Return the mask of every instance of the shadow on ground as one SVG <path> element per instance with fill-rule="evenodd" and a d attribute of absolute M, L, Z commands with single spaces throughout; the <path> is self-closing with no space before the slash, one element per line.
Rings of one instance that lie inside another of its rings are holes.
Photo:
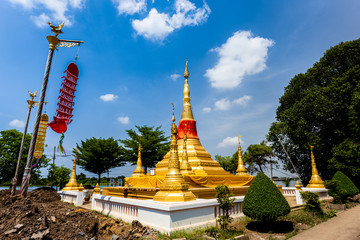
<path fill-rule="evenodd" d="M 247 224 L 246 228 L 252 231 L 254 231 L 264 233 L 270 233 L 268 232 L 275 233 L 288 233 L 293 231 L 294 229 L 293 222 L 289 221 L 277 221 L 275 222 L 251 222 Z"/>

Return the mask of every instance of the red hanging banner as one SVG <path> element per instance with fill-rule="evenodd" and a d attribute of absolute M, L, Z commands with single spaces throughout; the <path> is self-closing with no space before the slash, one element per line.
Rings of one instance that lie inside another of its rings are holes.
<path fill-rule="evenodd" d="M 73 115 L 72 114 L 74 104 L 73 100 L 75 96 L 75 89 L 77 84 L 78 76 L 79 71 L 77 65 L 74 63 L 70 63 L 67 68 L 64 72 L 66 74 L 61 78 L 64 78 L 62 85 L 61 83 L 62 88 L 60 90 L 58 99 L 59 99 L 58 105 L 57 103 L 58 108 L 56 112 L 56 116 L 53 117 L 53 120 L 49 124 L 52 130 L 58 133 L 65 133 L 67 129 L 67 125 L 71 123 Z"/>

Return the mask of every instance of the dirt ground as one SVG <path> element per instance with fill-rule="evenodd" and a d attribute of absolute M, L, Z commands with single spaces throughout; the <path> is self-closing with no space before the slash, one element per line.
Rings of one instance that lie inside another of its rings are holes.
<path fill-rule="evenodd" d="M 143 226 L 137 221 L 133 221 L 131 225 L 124 222 L 118 219 L 112 219 L 95 212 L 72 206 L 67 203 L 60 202 L 60 197 L 55 190 L 48 188 L 43 188 L 29 192 L 27 198 L 18 197 L 10 198 L 10 194 L 9 190 L 4 190 L 0 191 L 0 239 L 20 239 L 24 240 L 37 239 L 80 239 L 105 240 L 109 239 L 113 240 L 120 239 L 155 239 L 158 233 L 156 230 Z"/>

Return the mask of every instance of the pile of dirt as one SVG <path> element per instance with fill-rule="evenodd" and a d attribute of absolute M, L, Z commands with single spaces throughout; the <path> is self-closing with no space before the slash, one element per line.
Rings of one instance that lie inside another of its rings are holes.
<path fill-rule="evenodd" d="M 19 197 L 9 198 L 10 194 L 9 190 L 4 190 L 0 191 L 0 239 L 94 239 L 106 239 L 114 239 L 137 239 L 142 238 L 155 239 L 158 233 L 154 230 L 143 226 L 138 221 L 134 221 L 131 226 L 120 220 L 106 217 L 98 213 L 82 209 L 59 201 L 60 198 L 56 192 L 50 188 L 42 188 L 30 192 L 26 198 Z"/>

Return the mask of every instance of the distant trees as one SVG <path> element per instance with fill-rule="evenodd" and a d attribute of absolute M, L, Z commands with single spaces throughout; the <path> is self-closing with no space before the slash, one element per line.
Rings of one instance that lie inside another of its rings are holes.
<path fill-rule="evenodd" d="M 276 163 L 276 161 L 271 160 L 272 148 L 266 145 L 265 141 L 263 141 L 259 144 L 253 144 L 249 145 L 246 151 L 243 156 L 244 162 L 245 162 L 250 166 L 249 169 L 250 173 L 257 172 L 262 172 L 267 168 L 269 167 L 270 163 Z"/>
<path fill-rule="evenodd" d="M 6 183 L 10 184 L 11 179 L 14 177 L 19 152 L 23 133 L 20 132 L 14 129 L 8 130 L 0 131 L 0 183 Z M 21 159 L 19 170 L 19 174 L 18 183 L 21 181 L 28 154 L 29 147 L 31 139 L 31 135 L 27 133 L 25 140 L 23 153 Z M 40 178 L 40 168 L 48 166 L 49 159 L 46 159 L 46 155 L 43 155 L 38 164 L 32 170 L 31 174 L 32 178 L 32 183 Z"/>
<path fill-rule="evenodd" d="M 71 170 L 63 166 L 56 166 L 53 164 L 52 163 L 50 169 L 49 167 L 48 178 L 49 184 L 52 186 L 59 186 L 60 189 L 62 189 L 69 180 L 69 176 L 71 172 Z"/>
<path fill-rule="evenodd" d="M 124 148 L 118 145 L 118 141 L 113 139 L 112 137 L 107 139 L 93 137 L 84 141 L 81 141 L 81 145 L 77 144 L 77 151 L 74 150 L 74 152 L 77 156 L 77 164 L 82 168 L 87 171 L 94 173 L 98 175 L 98 182 L 100 182 L 101 174 L 106 172 L 113 168 L 125 165 L 124 156 Z"/>
<path fill-rule="evenodd" d="M 161 130 L 161 126 L 157 127 L 150 127 L 145 125 L 143 126 L 135 126 L 138 132 L 132 129 L 126 131 L 129 137 L 130 138 L 123 140 L 119 141 L 125 146 L 124 155 L 124 159 L 130 162 L 134 165 L 136 164 L 138 157 L 139 136 L 138 133 L 141 135 L 141 147 L 142 163 L 146 174 L 148 168 L 155 167 L 156 163 L 162 160 L 165 155 L 170 149 L 170 143 L 168 137 L 165 137 L 165 133 Z"/>
<path fill-rule="evenodd" d="M 280 140 L 284 145 L 303 181 L 308 182 L 311 176 L 310 151 L 308 146 L 315 145 L 314 151 L 318 172 L 323 179 L 330 179 L 338 169 L 351 178 L 359 187 L 360 183 L 360 56 L 360 39 L 356 40 L 342 43 L 327 50 L 322 58 L 303 74 L 299 74 L 293 77 L 280 100 L 280 104 L 276 113 L 276 121 L 271 126 L 267 137 L 268 141 L 273 142 L 273 148 L 276 155 L 283 163 L 286 169 L 294 172 L 290 163 L 280 143 Z"/>
<path fill-rule="evenodd" d="M 215 160 L 219 162 L 220 165 L 224 170 L 229 172 L 233 174 L 236 174 L 236 172 L 238 165 L 238 153 L 237 151 L 231 156 L 227 156 L 223 157 L 219 155 L 215 155 Z"/>
<path fill-rule="evenodd" d="M 272 150 L 271 147 L 267 146 L 263 140 L 260 144 L 254 144 L 250 145 L 244 153 L 242 153 L 242 158 L 246 169 L 247 169 L 248 173 L 252 174 L 258 172 L 262 172 L 269 167 L 270 162 L 272 163 L 276 163 L 276 161 L 271 160 L 271 154 Z M 215 155 L 215 160 L 219 162 L 220 166 L 225 170 L 231 173 L 235 174 L 238 166 L 238 150 L 231 156 L 227 156 L 223 157 L 219 155 Z"/>

